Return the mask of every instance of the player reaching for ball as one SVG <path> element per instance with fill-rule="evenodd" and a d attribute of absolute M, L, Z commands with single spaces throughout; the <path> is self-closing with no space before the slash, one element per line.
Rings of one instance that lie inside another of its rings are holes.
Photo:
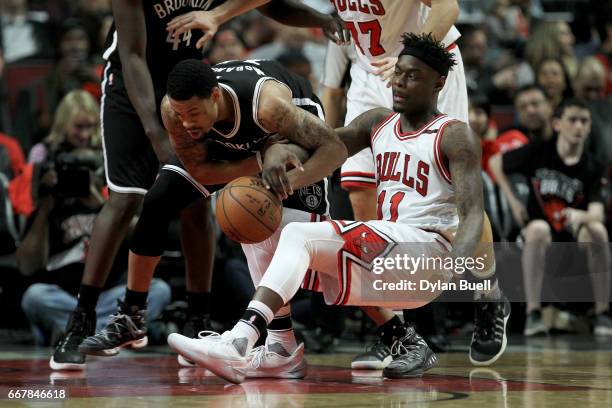
<path fill-rule="evenodd" d="M 177 352 L 231 382 L 240 383 L 248 373 L 252 348 L 260 335 L 296 293 L 308 270 L 319 270 L 320 284 L 328 303 L 355 305 L 372 305 L 376 300 L 363 297 L 362 285 L 371 275 L 365 259 L 380 256 L 387 247 L 403 242 L 427 244 L 411 256 L 422 256 L 421 250 L 432 250 L 431 255 L 443 253 L 453 258 L 473 257 L 482 234 L 484 217 L 482 184 L 480 174 L 480 148 L 478 140 L 466 124 L 439 112 L 436 108 L 436 99 L 455 60 L 440 44 L 427 35 L 406 34 L 393 79 L 393 111 L 383 108 L 367 111 L 338 132 L 351 154 L 371 145 L 376 161 L 376 178 L 378 182 L 378 220 L 365 222 L 334 221 L 317 223 L 291 223 L 282 231 L 277 249 L 243 317 L 231 331 L 198 339 L 191 339 L 176 333 L 169 335 L 168 343 Z M 499 350 L 506 347 L 506 326 L 511 306 L 499 289 L 495 275 L 495 265 L 493 261 L 479 273 L 471 271 L 472 279 L 492 279 L 491 289 L 482 291 L 491 318 L 486 321 L 486 326 L 475 328 L 490 335 L 489 347 Z M 397 347 L 406 355 L 405 363 L 411 365 L 411 376 L 419 376 L 437 361 L 427 344 L 411 330 Z M 308 167 L 314 178 L 326 176 L 329 168 Z M 414 300 L 407 297 L 403 306 L 412 308 Z M 375 254 L 368 253 L 364 245 L 372 244 Z M 341 164 L 337 159 L 330 158 L 337 165 Z"/>
<path fill-rule="evenodd" d="M 284 201 L 281 225 L 271 237 L 260 243 L 242 245 L 253 281 L 257 286 L 273 255 L 282 228 L 290 222 L 320 221 L 328 216 L 327 177 L 347 156 L 346 149 L 334 131 L 324 121 L 323 110 L 308 81 L 291 73 L 274 61 L 231 61 L 211 66 L 196 60 L 186 60 L 178 63 L 168 76 L 167 91 L 161 106 L 162 118 L 176 153 L 188 172 L 177 166 L 165 165 L 166 171 L 176 171 L 189 178 L 206 196 L 223 184 L 242 176 L 255 175 L 263 170 L 263 178 Z M 253 369 L 249 371 L 249 376 L 304 377 L 306 368 L 303 357 L 303 346 L 298 347 L 292 330 L 289 305 L 280 309 L 268 332 L 268 343 L 252 355 Z M 113 354 L 118 345 L 137 340 L 146 334 L 141 329 L 127 325 L 110 325 L 82 342 L 79 351 L 100 355 Z M 144 258 L 149 261 L 140 263 L 138 273 L 129 272 L 131 281 L 147 286 L 159 261 L 159 256 Z M 143 213 L 132 239 L 146 243 L 161 233 L 140 227 L 141 221 L 151 215 Z M 303 280 L 305 289 L 313 289 L 318 283 L 318 275 L 313 271 Z M 188 194 L 169 187 L 174 196 L 166 205 L 186 201 L 180 194 Z M 310 152 L 310 158 L 302 165 L 297 154 L 306 149 Z M 284 166 L 290 162 L 297 168 L 287 173 Z M 291 144 L 273 142 L 274 137 L 288 140 Z M 166 222 L 145 222 L 149 228 Z M 182 364 L 189 364 L 187 360 L 181 359 Z"/>

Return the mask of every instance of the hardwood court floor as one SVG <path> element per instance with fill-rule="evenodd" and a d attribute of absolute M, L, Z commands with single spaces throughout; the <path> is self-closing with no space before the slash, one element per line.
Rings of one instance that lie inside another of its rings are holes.
<path fill-rule="evenodd" d="M 477 368 L 470 365 L 465 351 L 441 354 L 439 364 L 421 379 L 401 380 L 382 379 L 379 372 L 359 372 L 349 370 L 352 353 L 341 353 L 326 355 L 308 355 L 309 375 L 303 380 L 248 380 L 240 385 L 232 385 L 209 375 L 201 369 L 179 369 L 175 358 L 166 347 L 153 349 L 145 353 L 122 352 L 119 357 L 90 359 L 85 372 L 52 372 L 48 367 L 49 349 L 0 348 L 0 406 L 130 407 L 253 407 L 257 408 L 344 407 L 476 407 L 480 408 L 497 407 L 612 407 L 612 339 L 600 339 L 563 337 L 531 341 L 513 340 L 506 353 L 492 368 Z M 9 390 L 65 390 L 69 397 L 63 400 L 7 399 Z"/>

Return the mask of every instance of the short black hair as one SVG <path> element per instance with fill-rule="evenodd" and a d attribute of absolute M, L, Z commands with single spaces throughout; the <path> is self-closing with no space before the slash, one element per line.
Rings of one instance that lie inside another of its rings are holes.
<path fill-rule="evenodd" d="M 420 34 L 410 33 L 404 33 L 402 36 L 403 49 L 399 55 L 412 55 L 426 63 L 443 76 L 447 75 L 449 70 L 457 64 L 451 52 L 447 51 L 442 43 L 434 39 L 431 33 L 424 33 Z"/>
<path fill-rule="evenodd" d="M 566 109 L 573 107 L 589 111 L 590 112 L 589 106 L 584 102 L 578 99 L 574 98 L 568 98 L 570 99 L 563 100 L 555 110 L 553 117 L 556 118 L 561 118 Z"/>
<path fill-rule="evenodd" d="M 276 58 L 279 63 L 285 67 L 290 67 L 296 65 L 302 64 L 306 64 L 311 65 L 311 61 L 306 57 L 302 51 L 298 49 L 290 48 L 285 51 Z"/>
<path fill-rule="evenodd" d="M 179 101 L 184 101 L 196 96 L 202 98 L 206 98 L 210 97 L 213 88 L 219 85 L 215 74 L 210 65 L 196 59 L 187 59 L 176 64 L 168 76 L 167 87 L 167 93 L 170 98 Z"/>
<path fill-rule="evenodd" d="M 536 90 L 540 92 L 541 92 L 545 99 L 546 97 L 547 99 L 547 95 L 545 90 L 540 86 L 536 84 L 528 84 L 520 87 L 515 93 L 513 99 L 516 103 L 517 98 L 522 94 L 531 91 Z"/>

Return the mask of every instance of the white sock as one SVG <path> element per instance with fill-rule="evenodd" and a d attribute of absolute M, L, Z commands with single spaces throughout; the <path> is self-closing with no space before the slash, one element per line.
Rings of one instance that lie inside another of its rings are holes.
<path fill-rule="evenodd" d="M 252 300 L 249 304 L 242 319 L 235 325 L 231 332 L 236 339 L 246 338 L 246 344 L 242 345 L 238 343 L 236 347 L 241 354 L 244 355 L 248 354 L 261 335 L 262 332 L 274 317 L 274 314 L 270 308 L 265 304 L 258 301 Z"/>
<path fill-rule="evenodd" d="M 291 354 L 297 349 L 297 345 L 291 321 L 291 310 L 289 305 L 287 304 L 277 311 L 273 320 L 268 327 L 268 332 L 267 344 L 270 345 L 277 343 L 281 345 L 284 350 Z"/>

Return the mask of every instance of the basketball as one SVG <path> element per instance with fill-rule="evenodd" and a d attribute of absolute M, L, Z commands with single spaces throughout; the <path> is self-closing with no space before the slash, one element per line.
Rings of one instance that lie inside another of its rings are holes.
<path fill-rule="evenodd" d="M 216 203 L 216 219 L 222 231 L 231 239 L 238 242 L 248 244 L 256 243 L 266 240 L 276 231 L 280 224 L 282 217 L 282 203 L 274 194 L 265 187 L 260 177 L 240 177 L 226 185 L 219 193 Z"/>

